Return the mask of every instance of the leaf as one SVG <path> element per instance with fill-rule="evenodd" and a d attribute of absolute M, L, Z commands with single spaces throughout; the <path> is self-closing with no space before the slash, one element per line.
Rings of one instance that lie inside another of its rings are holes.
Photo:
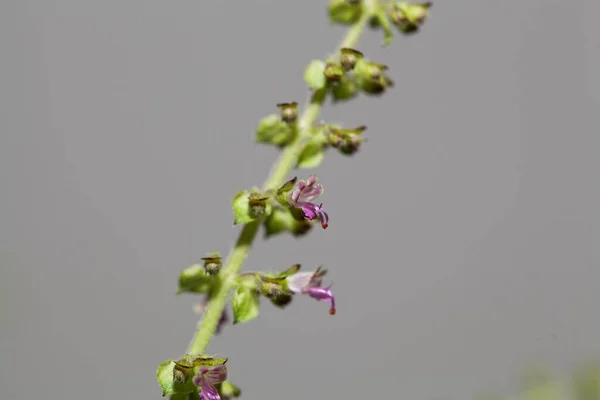
<path fill-rule="evenodd" d="M 179 280 L 178 294 L 185 293 L 209 293 L 214 282 L 210 276 L 206 274 L 204 267 L 199 264 L 195 264 L 183 270 L 180 275 Z"/>
<path fill-rule="evenodd" d="M 156 376 L 158 382 L 161 387 L 163 396 L 174 394 L 184 394 L 193 392 L 196 388 L 191 379 L 190 380 L 191 375 L 185 376 L 185 381 L 181 382 L 181 380 L 177 381 L 174 378 L 174 373 L 177 374 L 175 370 L 175 364 L 171 359 L 160 364 L 157 369 Z"/>
<path fill-rule="evenodd" d="M 251 288 L 243 286 L 239 286 L 234 295 L 232 301 L 232 306 L 234 317 L 233 324 L 241 323 L 249 321 L 255 318 L 259 315 L 259 309 L 260 301 L 258 292 Z"/>
<path fill-rule="evenodd" d="M 311 89 L 317 90 L 321 89 L 326 86 L 325 68 L 326 64 L 321 60 L 312 60 L 307 67 L 304 73 L 304 79 Z"/>
<path fill-rule="evenodd" d="M 286 122 L 282 121 L 281 116 L 275 114 L 271 114 L 260 121 L 256 131 L 256 143 L 267 143 L 282 147 L 288 144 L 293 138 L 293 132 L 290 126 Z"/>
<path fill-rule="evenodd" d="M 325 145 L 320 141 L 311 141 L 305 145 L 299 156 L 297 164 L 297 168 L 314 168 L 320 165 L 324 159 L 325 155 Z"/>
<path fill-rule="evenodd" d="M 242 190 L 236 194 L 233 198 L 232 203 L 232 208 L 234 216 L 234 225 L 245 224 L 254 221 L 256 218 L 251 215 L 250 210 L 249 198 L 250 192 L 246 190 Z"/>

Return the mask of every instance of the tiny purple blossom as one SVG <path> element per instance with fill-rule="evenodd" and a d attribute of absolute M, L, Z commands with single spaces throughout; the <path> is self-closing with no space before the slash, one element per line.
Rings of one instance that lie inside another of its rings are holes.
<path fill-rule="evenodd" d="M 319 217 L 321 221 L 321 225 L 323 229 L 327 229 L 329 217 L 322 207 L 322 203 L 318 204 L 311 201 L 319 197 L 323 192 L 323 188 L 321 184 L 317 184 L 317 178 L 312 174 L 306 181 L 300 180 L 297 184 L 296 188 L 290 192 L 289 202 L 292 206 L 303 209 L 305 219 L 309 220 L 313 220 Z"/>
<path fill-rule="evenodd" d="M 200 388 L 200 396 L 201 400 L 221 400 L 218 391 L 214 385 L 222 382 L 227 379 L 227 368 L 223 363 L 215 366 L 203 366 L 193 378 L 193 383 Z"/>
<path fill-rule="evenodd" d="M 319 267 L 315 272 L 303 272 L 292 275 L 287 278 L 288 289 L 294 293 L 307 294 L 311 297 L 319 301 L 331 303 L 329 312 L 332 316 L 336 313 L 335 298 L 331 290 L 331 285 L 322 288 L 322 278 L 325 274 L 327 272 Z"/>

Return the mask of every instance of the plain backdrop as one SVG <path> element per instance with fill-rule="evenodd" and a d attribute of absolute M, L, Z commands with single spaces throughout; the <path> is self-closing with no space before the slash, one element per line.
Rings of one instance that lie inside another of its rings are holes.
<path fill-rule="evenodd" d="M 597 23 L 600 5 L 596 0 L 465 0 L 436 2 L 423 32 L 410 38 L 397 36 L 391 46 L 382 49 L 382 32 L 367 31 L 358 47 L 371 59 L 388 65 L 397 86 L 382 98 L 365 98 L 325 109 L 320 118 L 350 126 L 367 125 L 368 142 L 354 158 L 331 152 L 317 172 L 326 189 L 322 200 L 331 217 L 330 226 L 298 241 L 286 236 L 256 242 L 245 268 L 277 271 L 299 262 L 308 270 L 322 263 L 330 272 L 338 302 L 338 315 L 330 317 L 325 304 L 299 297 L 283 312 L 264 301 L 259 320 L 228 328 L 211 342 L 209 353 L 229 357 L 230 379 L 242 387 L 244 399 L 369 398 L 466 399 L 484 391 L 510 394 L 521 369 L 537 363 L 565 375 L 574 364 L 600 355 L 600 181 L 600 29 Z M 262 0 L 3 0 L 0 5 L 0 170 L 1 182 L 0 237 L 0 396 L 4 399 L 159 399 L 161 393 L 154 376 L 158 362 L 182 355 L 200 318 L 192 309 L 200 298 L 175 294 L 178 273 L 212 250 L 227 253 L 240 228 L 232 226 L 230 199 L 238 190 L 262 184 L 278 152 L 273 147 L 254 145 L 254 130 L 260 118 L 276 111 L 275 103 L 307 100 L 308 92 L 301 76 L 308 61 L 331 53 L 346 30 L 328 23 L 325 0 Z"/>

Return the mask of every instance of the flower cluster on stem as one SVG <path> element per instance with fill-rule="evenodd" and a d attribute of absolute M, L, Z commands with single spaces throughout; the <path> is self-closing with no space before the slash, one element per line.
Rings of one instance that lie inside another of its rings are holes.
<path fill-rule="evenodd" d="M 224 262 L 219 252 L 213 252 L 180 273 L 178 293 L 191 293 L 203 296 L 201 307 L 202 318 L 185 356 L 177 361 L 169 360 L 161 363 L 156 373 L 163 395 L 172 395 L 181 400 L 199 396 L 203 400 L 226 400 L 240 396 L 240 389 L 228 381 L 227 360 L 203 356 L 212 336 L 221 332 L 230 322 L 234 325 L 248 322 L 259 316 L 262 297 L 278 307 L 287 307 L 295 295 L 305 295 L 318 301 L 328 303 L 330 315 L 336 314 L 336 303 L 331 284 L 324 286 L 323 280 L 326 270 L 320 267 L 310 272 L 299 272 L 300 264 L 296 264 L 281 273 L 240 273 L 259 230 L 264 228 L 266 238 L 288 233 L 298 238 L 309 233 L 314 223 L 318 221 L 324 230 L 329 226 L 330 215 L 317 200 L 325 192 L 314 173 L 303 179 L 286 179 L 294 169 L 310 169 L 318 167 L 329 150 L 333 149 L 345 156 L 354 156 L 366 141 L 362 134 L 367 127 L 345 128 L 336 123 L 316 124 L 319 113 L 329 97 L 334 104 L 351 100 L 359 95 L 380 96 L 394 86 L 386 65 L 371 60 L 355 48 L 361 35 L 367 28 L 384 31 L 384 45 L 390 44 L 394 25 L 401 34 L 415 34 L 428 17 L 431 3 L 413 3 L 389 0 L 330 0 L 328 7 L 330 22 L 349 26 L 347 33 L 335 52 L 323 60 L 312 60 L 305 69 L 304 78 L 312 92 L 309 103 L 301 109 L 296 101 L 278 102 L 279 113 L 269 115 L 261 119 L 257 128 L 255 142 L 273 146 L 280 151 L 280 155 L 263 187 L 242 189 L 232 198 L 233 224 L 242 226 L 238 239 Z M 231 305 L 232 319 L 227 311 L 227 304 Z"/>

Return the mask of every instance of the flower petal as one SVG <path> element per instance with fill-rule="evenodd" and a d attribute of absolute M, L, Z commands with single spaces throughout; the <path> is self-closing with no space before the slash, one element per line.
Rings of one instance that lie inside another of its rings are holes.
<path fill-rule="evenodd" d="M 294 293 L 303 293 L 306 287 L 310 285 L 313 278 L 314 272 L 300 272 L 288 277 L 287 276 L 287 281 L 288 289 Z"/>
<path fill-rule="evenodd" d="M 331 285 L 325 288 L 319 287 L 312 287 L 308 288 L 305 292 L 311 297 L 319 301 L 326 302 L 330 302 L 330 308 L 329 312 L 332 316 L 336 313 L 335 300 L 333 293 L 330 289 Z"/>
<path fill-rule="evenodd" d="M 208 368 L 208 369 L 203 375 L 206 382 L 210 384 L 214 384 L 222 382 L 227 379 L 227 368 L 225 364 L 220 364 L 213 367 Z"/>
<path fill-rule="evenodd" d="M 212 385 L 209 384 L 205 384 L 200 387 L 200 396 L 201 400 L 221 400 L 220 396 L 216 388 Z"/>

